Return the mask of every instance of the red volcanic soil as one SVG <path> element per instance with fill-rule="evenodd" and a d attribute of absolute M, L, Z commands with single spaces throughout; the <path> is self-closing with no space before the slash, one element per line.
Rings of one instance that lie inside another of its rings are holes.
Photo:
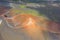
<path fill-rule="evenodd" d="M 29 18 L 31 18 L 35 21 L 38 22 L 39 20 L 38 19 L 40 18 L 30 15 L 22 14 L 24 15 L 19 14 L 21 15 L 17 15 L 13 17 L 14 22 L 17 23 L 17 22 L 23 26 L 24 26 L 26 25 L 23 25 L 24 23 L 28 21 Z M 27 27 L 23 27 L 25 28 Z M 18 27 L 19 27 L 19 26 L 18 25 Z"/>
<path fill-rule="evenodd" d="M 51 32 L 56 33 L 60 33 L 60 23 L 54 22 L 55 21 L 50 21 L 48 24 L 48 25 L 47 29 Z"/>
<path fill-rule="evenodd" d="M 33 19 L 37 24 L 39 22 L 44 24 L 40 25 L 38 26 L 40 26 L 40 30 L 49 31 L 55 33 L 60 33 L 60 23 L 59 23 L 52 21 L 48 21 L 50 20 L 46 21 L 48 20 L 42 17 L 40 18 L 34 16 L 28 15 L 20 15 L 20 17 L 17 15 L 15 18 L 16 21 L 19 22 L 21 22 L 21 24 L 27 22 L 27 21 L 29 18 L 29 17 Z M 44 27 L 43 25 L 47 26 L 48 27 Z M 37 26 L 36 23 L 35 25 Z M 19 19 L 20 18 L 22 19 Z M 19 21 L 17 21 L 17 20 L 18 20 Z"/>

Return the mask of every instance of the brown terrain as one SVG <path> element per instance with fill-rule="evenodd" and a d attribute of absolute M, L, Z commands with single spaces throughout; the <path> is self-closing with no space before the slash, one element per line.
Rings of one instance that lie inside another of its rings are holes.
<path fill-rule="evenodd" d="M 3 6 L 0 6 L 0 16 L 3 16 L 5 13 L 6 15 L 6 13 L 8 10 L 8 8 Z M 1 32 L 0 34 L 0 40 L 4 40 L 3 39 L 1 35 Z"/>
<path fill-rule="evenodd" d="M 8 8 L 6 7 L 0 6 L 0 16 L 6 14 L 6 13 L 8 10 Z"/>

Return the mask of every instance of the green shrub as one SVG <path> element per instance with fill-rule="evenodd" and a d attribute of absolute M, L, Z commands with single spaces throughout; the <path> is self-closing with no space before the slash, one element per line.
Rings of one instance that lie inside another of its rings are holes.
<path fill-rule="evenodd" d="M 19 8 L 26 8 L 26 6 L 24 5 L 19 5 Z"/>

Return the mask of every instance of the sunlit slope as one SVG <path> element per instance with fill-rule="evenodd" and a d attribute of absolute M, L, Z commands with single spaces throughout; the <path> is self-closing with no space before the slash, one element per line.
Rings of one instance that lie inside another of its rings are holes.
<path fill-rule="evenodd" d="M 17 21 L 21 21 L 19 22 L 22 23 L 27 19 L 29 18 L 27 17 L 33 17 L 33 19 L 38 21 L 39 24 L 39 21 L 42 25 L 43 22 L 45 24 L 46 21 L 49 20 L 47 17 L 39 13 L 37 10 L 29 9 L 25 10 L 27 9 L 12 9 L 10 10 L 8 15 L 12 17 L 15 24 L 15 19 Z M 17 23 L 18 22 L 16 22 L 16 23 Z"/>
<path fill-rule="evenodd" d="M 33 18 L 39 26 L 43 26 L 41 29 L 43 29 L 44 31 L 51 31 L 51 32 L 56 33 L 57 32 L 58 34 L 59 31 L 58 28 L 60 27 L 59 23 L 56 23 L 56 22 L 52 21 L 46 17 L 45 15 L 41 14 L 37 11 L 32 9 L 28 9 L 26 10 L 26 9 L 12 9 L 9 11 L 9 16 L 11 16 L 12 17 L 12 21 L 14 24 L 17 24 L 17 25 L 15 25 L 16 26 L 16 28 L 20 28 L 22 24 L 28 19 L 29 19 L 29 17 Z M 45 28 L 45 27 L 47 27 Z M 9 20 L 8 20 L 9 21 Z M 18 26 L 17 26 L 18 25 Z M 56 25 L 56 26 L 55 25 Z M 56 27 L 56 28 L 55 28 Z"/>

